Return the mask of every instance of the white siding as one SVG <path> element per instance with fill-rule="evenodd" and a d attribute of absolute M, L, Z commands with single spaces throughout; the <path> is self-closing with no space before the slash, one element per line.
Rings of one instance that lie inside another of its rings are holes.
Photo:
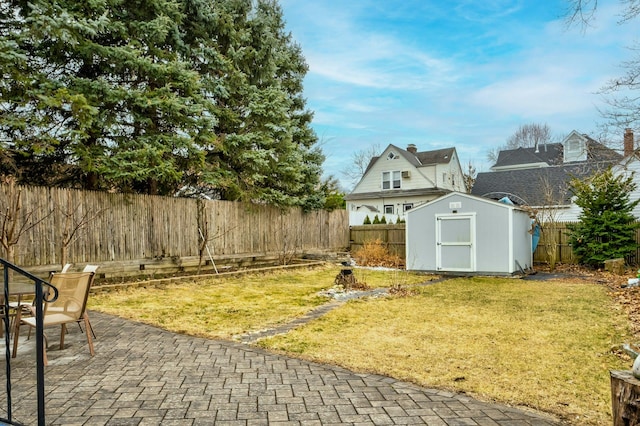
<path fill-rule="evenodd" d="M 347 202 L 346 207 L 349 213 L 349 225 L 362 225 L 367 214 L 371 221 L 377 213 L 380 219 L 384 215 L 389 224 L 389 219 L 393 219 L 393 223 L 397 223 L 398 218 L 405 219 L 406 215 L 404 211 L 403 206 L 407 204 L 413 204 L 413 209 L 429 201 L 435 200 L 436 196 L 414 196 L 412 197 L 404 196 L 385 199 L 359 200 L 355 202 Z M 385 215 L 384 214 L 384 205 L 394 205 L 394 215 Z M 375 207 L 378 212 L 373 212 L 363 206 L 363 205 Z"/>
<path fill-rule="evenodd" d="M 437 187 L 460 192 L 467 192 L 464 183 L 463 173 L 455 151 L 453 157 L 449 163 L 445 164 L 440 164 L 435 167 L 437 179 Z"/>
<path fill-rule="evenodd" d="M 640 199 L 640 161 L 635 157 L 630 159 L 628 158 L 623 160 L 622 164 L 613 169 L 615 175 L 624 174 L 624 176 L 628 176 L 633 174 L 633 181 L 635 184 L 636 188 L 630 196 L 630 201 L 634 201 Z M 638 205 L 633 209 L 633 214 L 636 218 L 640 220 L 640 205 Z"/>
<path fill-rule="evenodd" d="M 401 190 L 427 188 L 431 188 L 435 186 L 430 180 L 421 173 L 417 172 L 413 164 L 409 163 L 403 156 L 399 155 L 393 159 L 388 159 L 389 152 L 394 152 L 393 147 L 388 147 L 356 186 L 352 192 L 354 194 L 375 192 L 382 191 L 382 174 L 386 171 L 409 171 L 410 177 L 401 179 Z"/>

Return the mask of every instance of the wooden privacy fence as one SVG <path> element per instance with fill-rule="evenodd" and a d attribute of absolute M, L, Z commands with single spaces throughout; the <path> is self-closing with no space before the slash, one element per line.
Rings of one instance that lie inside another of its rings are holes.
<path fill-rule="evenodd" d="M 214 256 L 225 255 L 277 253 L 291 255 L 309 250 L 345 250 L 348 246 L 348 214 L 345 210 L 304 212 L 298 208 L 283 210 L 270 206 L 233 202 L 98 192 L 56 188 L 12 186 L 4 183 L 0 188 L 0 238 L 10 232 L 12 224 L 16 230 L 23 230 L 14 251 L 14 262 L 23 266 L 60 264 L 64 253 L 66 262 L 79 263 L 122 261 L 141 259 L 198 256 L 204 248 L 202 236 L 208 241 L 206 249 Z M 17 216 L 11 213 L 19 205 Z"/>
<path fill-rule="evenodd" d="M 403 259 L 406 257 L 406 249 L 405 224 L 397 224 L 393 225 L 387 224 L 377 224 L 373 225 L 352 226 L 350 229 L 350 249 L 352 253 L 363 247 L 365 243 L 371 242 L 379 240 L 386 246 L 390 254 L 396 255 Z"/>
<path fill-rule="evenodd" d="M 571 245 L 569 243 L 569 237 L 567 234 L 567 223 L 558 223 L 551 226 L 543 224 L 539 242 L 534 254 L 534 262 L 541 263 L 549 263 L 552 246 L 555 241 L 556 253 L 556 263 L 571 264 L 577 261 L 573 253 Z"/>
<path fill-rule="evenodd" d="M 557 253 L 557 263 L 575 263 L 577 260 L 573 253 L 569 240 L 567 223 L 559 223 L 554 226 L 545 226 L 544 223 L 540 241 L 537 249 L 534 253 L 534 261 L 547 263 L 549 260 L 547 248 L 555 238 Z M 640 260 L 640 229 L 636 229 L 636 241 L 638 244 L 635 253 L 628 254 L 625 258 L 626 263 L 630 265 L 638 265 Z"/>
<path fill-rule="evenodd" d="M 350 230 L 350 246 L 352 252 L 362 247 L 364 243 L 379 240 L 388 247 L 390 253 L 395 254 L 404 258 L 406 242 L 405 224 L 387 225 L 382 224 L 380 225 L 374 225 L 352 226 Z M 534 262 L 539 263 L 546 263 L 549 261 L 548 252 L 546 248 L 555 237 L 556 245 L 556 249 L 557 263 L 575 263 L 576 259 L 570 246 L 566 223 L 558 223 L 553 228 L 543 226 L 543 231 L 536 250 L 534 253 Z M 640 258 L 640 245 L 636 252 L 626 257 L 627 264 L 637 265 Z M 640 230 L 636 231 L 636 241 L 640 244 Z M 549 235 L 553 231 L 553 236 Z"/>

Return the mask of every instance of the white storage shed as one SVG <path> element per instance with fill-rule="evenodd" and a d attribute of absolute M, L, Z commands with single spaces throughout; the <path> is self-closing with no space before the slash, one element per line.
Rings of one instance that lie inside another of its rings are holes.
<path fill-rule="evenodd" d="M 528 212 L 515 206 L 459 192 L 453 192 L 406 212 L 406 270 L 425 271 L 439 273 L 458 273 L 464 275 L 508 275 L 524 272 L 531 268 L 533 264 L 532 233 L 532 220 Z"/>

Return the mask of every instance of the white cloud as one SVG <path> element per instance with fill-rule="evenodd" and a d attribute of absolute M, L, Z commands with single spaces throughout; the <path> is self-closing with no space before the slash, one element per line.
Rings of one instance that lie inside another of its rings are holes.
<path fill-rule="evenodd" d="M 603 102 L 596 93 L 606 81 L 622 73 L 618 64 L 630 54 L 623 48 L 634 43 L 633 25 L 618 25 L 617 3 L 600 4 L 593 27 L 584 32 L 575 27 L 567 28 L 562 17 L 550 22 L 518 20 L 530 4 L 521 0 L 488 0 L 484 2 L 462 0 L 454 4 L 424 1 L 383 3 L 372 0 L 360 0 L 339 4 L 331 1 L 281 0 L 294 25 L 288 27 L 301 46 L 310 68 L 304 88 L 309 107 L 315 111 L 314 124 L 326 142 L 323 149 L 329 158 L 325 166 L 330 173 L 345 162 L 351 152 L 376 143 L 381 145 L 415 143 L 422 149 L 456 145 L 463 162 L 474 159 L 484 165 L 487 149 L 503 144 L 519 125 L 531 122 L 547 122 L 555 133 L 565 133 L 573 129 L 583 132 L 593 131 L 599 119 L 597 108 Z M 441 28 L 442 33 L 432 33 L 457 11 L 468 27 L 464 33 L 454 26 Z M 371 22 L 360 18 L 380 13 L 380 25 L 371 26 Z M 409 29 L 401 25 L 420 19 L 424 20 L 424 29 L 415 26 Z M 397 22 L 397 27 L 390 27 L 388 22 Z"/>

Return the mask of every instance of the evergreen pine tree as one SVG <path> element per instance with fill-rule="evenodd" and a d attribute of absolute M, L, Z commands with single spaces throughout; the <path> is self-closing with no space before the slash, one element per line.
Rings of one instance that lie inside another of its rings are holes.
<path fill-rule="evenodd" d="M 310 126 L 312 115 L 306 110 L 301 84 L 308 69 L 300 49 L 285 30 L 280 6 L 273 0 L 223 0 L 216 2 L 188 0 L 186 27 L 187 52 L 192 61 L 196 63 L 205 83 L 206 92 L 215 98 L 213 113 L 217 118 L 214 128 L 216 139 L 205 147 L 207 166 L 202 175 L 204 182 L 219 193 L 222 199 L 237 200 L 258 200 L 281 206 L 299 205 L 309 208 L 322 208 L 325 198 L 317 196 L 324 156 L 316 146 L 317 139 Z"/>
<path fill-rule="evenodd" d="M 129 2 L 120 0 L 98 0 L 90 2 L 36 0 L 28 5 L 24 1 L 6 1 L 15 11 L 4 24 L 13 30 L 0 33 L 0 44 L 11 42 L 20 63 L 0 62 L 2 76 L 24 73 L 23 81 L 9 81 L 2 87 L 3 104 L 11 114 L 0 117 L 0 133 L 13 143 L 7 148 L 16 162 L 21 183 L 85 187 L 89 189 L 114 189 L 151 193 L 173 193 L 181 183 L 184 170 L 199 168 L 203 157 L 194 144 L 194 138 L 207 123 L 201 113 L 203 109 L 198 75 L 179 56 L 178 49 L 181 44 L 179 26 L 183 18 L 178 0 L 147 0 Z"/>
<path fill-rule="evenodd" d="M 209 187 L 222 199 L 266 202 L 274 205 L 322 208 L 326 194 L 318 193 L 323 157 L 310 124 L 312 116 L 302 95 L 302 81 L 308 69 L 300 49 L 285 30 L 281 7 L 276 0 L 222 0 L 211 2 L 200 0 L 97 0 L 89 2 L 38 0 L 28 3 L 18 0 L 9 0 L 0 4 L 0 95 L 3 101 L 3 112 L 0 116 L 0 141 L 11 141 L 0 144 L 0 173 L 15 175 L 19 183 L 104 189 L 170 195 L 183 185 Z"/>
<path fill-rule="evenodd" d="M 578 223 L 568 224 L 570 243 L 575 254 L 581 263 L 596 267 L 604 265 L 605 260 L 622 257 L 636 252 L 637 245 L 635 237 L 638 225 L 632 212 L 640 200 L 630 201 L 630 194 L 635 188 L 632 176 L 614 175 L 611 169 L 608 170 L 587 180 L 573 179 L 570 184 L 570 189 L 575 197 L 575 203 L 582 209 Z"/>

